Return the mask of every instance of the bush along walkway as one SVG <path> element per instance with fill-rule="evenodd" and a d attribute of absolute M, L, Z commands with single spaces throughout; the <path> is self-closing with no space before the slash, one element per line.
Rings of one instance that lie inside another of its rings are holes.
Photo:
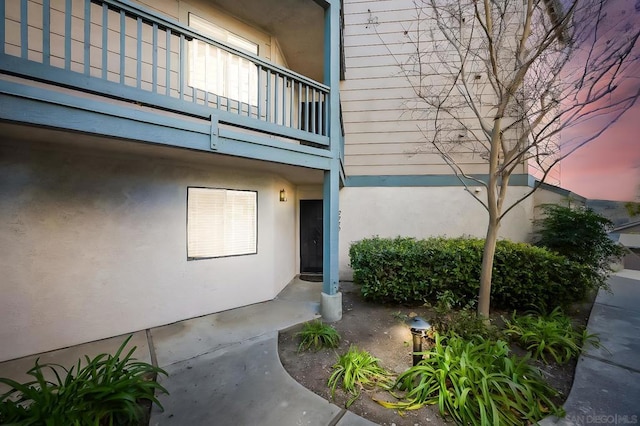
<path fill-rule="evenodd" d="M 619 425 L 640 423 L 640 271 L 624 270 L 608 278 L 611 292 L 600 290 L 593 307 L 587 328 L 588 333 L 597 333 L 600 337 L 600 347 L 591 347 L 580 357 L 576 369 L 573 387 L 564 406 L 566 413 L 564 418 L 550 417 L 539 423 L 543 425 L 576 425 L 599 424 Z"/>
<path fill-rule="evenodd" d="M 347 349 L 341 344 L 328 378 L 329 399 L 361 412 L 361 407 L 369 407 L 364 414 L 373 413 L 370 403 L 374 401 L 393 412 L 399 413 L 398 424 L 423 424 L 425 413 L 421 407 L 432 406 L 444 419 L 467 425 L 517 425 L 541 423 L 545 425 L 636 424 L 640 419 L 637 403 L 640 399 L 640 362 L 637 355 L 640 348 L 640 272 L 625 271 L 608 279 L 612 292 L 602 290 L 598 293 L 587 329 L 573 327 L 571 319 L 557 308 L 545 314 L 506 314 L 500 328 L 489 329 L 482 335 L 479 327 L 458 327 L 459 323 L 470 324 L 472 316 L 452 308 L 446 295 L 431 312 L 433 318 L 432 325 L 442 332 L 429 331 L 431 345 L 425 348 L 421 360 L 416 366 L 393 372 L 384 368 L 391 365 L 385 355 L 361 349 L 360 344 L 371 345 L 367 336 L 360 342 L 350 332 Z M 546 381 L 549 374 L 556 374 L 558 366 L 577 358 L 579 362 L 569 399 L 565 401 Z M 326 336 L 346 332 L 342 324 L 320 327 L 320 323 L 314 322 L 295 335 L 288 334 L 282 342 L 297 338 L 304 342 L 311 335 L 318 336 L 318 346 L 335 347 L 337 339 L 322 339 Z M 385 424 L 396 423 L 394 415 L 381 415 L 377 410 L 374 417 Z M 420 410 L 420 416 L 403 419 L 415 410 Z M 299 356 L 307 356 L 300 353 L 311 346 L 298 347 Z M 317 363 L 324 358 L 313 355 L 310 359 Z M 315 345 L 313 354 L 324 352 Z M 525 352 L 518 348 L 527 349 L 529 356 L 519 356 Z M 536 367 L 545 367 L 542 375 Z"/>

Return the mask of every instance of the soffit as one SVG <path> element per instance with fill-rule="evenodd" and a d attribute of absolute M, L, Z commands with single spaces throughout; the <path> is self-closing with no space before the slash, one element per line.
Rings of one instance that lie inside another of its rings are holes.
<path fill-rule="evenodd" d="M 323 79 L 324 9 L 312 0 L 279 0 L 275 1 L 253 0 L 212 0 L 213 4 L 244 21 L 259 28 L 272 35 L 276 38 L 287 61 L 289 69 L 322 83 Z"/>

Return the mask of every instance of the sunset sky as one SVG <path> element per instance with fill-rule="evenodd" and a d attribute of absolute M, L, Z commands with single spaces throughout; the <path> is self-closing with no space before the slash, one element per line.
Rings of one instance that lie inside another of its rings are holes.
<path fill-rule="evenodd" d="M 636 102 L 634 106 L 602 135 L 563 160 L 560 165 L 561 169 L 561 186 L 587 198 L 624 201 L 640 201 L 640 102 Z M 615 24 L 621 31 L 625 29 L 632 33 L 640 27 L 640 0 L 609 0 L 606 4 L 609 9 L 607 19 Z M 618 92 L 624 95 L 637 92 L 640 85 L 640 64 L 632 67 L 624 86 Z M 589 123 L 562 135 L 563 140 L 593 134 L 601 123 Z M 636 46 L 635 60 L 640 63 L 640 46 Z"/>
<path fill-rule="evenodd" d="M 561 162 L 561 186 L 589 199 L 599 199 L 623 201 L 640 200 L 640 104 L 636 104 L 632 109 L 599 138 L 584 146 Z"/>

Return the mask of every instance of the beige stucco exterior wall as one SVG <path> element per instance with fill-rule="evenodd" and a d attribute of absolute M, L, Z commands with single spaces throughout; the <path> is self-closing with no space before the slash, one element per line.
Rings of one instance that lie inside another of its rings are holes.
<path fill-rule="evenodd" d="M 537 220 L 542 219 L 543 215 L 543 211 L 541 207 L 546 204 L 555 204 L 567 207 L 573 207 L 584 206 L 585 204 L 584 198 L 576 195 L 568 191 L 557 191 L 545 189 L 544 187 L 540 187 L 533 195 L 534 215 L 534 219 Z"/>
<path fill-rule="evenodd" d="M 432 236 L 445 236 L 449 237 L 470 236 L 485 238 L 488 218 L 486 210 L 462 187 L 347 187 L 340 191 L 341 226 L 340 235 L 340 278 L 346 280 L 352 279 L 352 272 L 349 266 L 348 250 L 351 243 L 371 236 L 389 237 L 406 236 L 418 238 L 426 238 Z M 513 209 L 504 220 L 500 232 L 500 237 L 516 241 L 526 241 L 531 237 L 532 202 L 530 198 Z M 530 188 L 520 187 L 511 187 L 507 202 L 515 199 L 525 193 Z M 485 192 L 480 192 L 479 196 L 486 196 Z"/>
<path fill-rule="evenodd" d="M 77 148 L 29 147 L 3 140 L 0 146 L 0 272 L 0 309 L 3 319 L 0 323 L 0 361 L 129 332 L 271 299 L 291 280 L 296 270 L 296 203 L 281 203 L 278 199 L 279 190 L 285 188 L 295 199 L 295 186 L 275 175 L 190 163 L 147 155 L 117 153 Z M 258 190 L 258 254 L 205 260 L 186 261 L 186 201 L 188 186 Z"/>

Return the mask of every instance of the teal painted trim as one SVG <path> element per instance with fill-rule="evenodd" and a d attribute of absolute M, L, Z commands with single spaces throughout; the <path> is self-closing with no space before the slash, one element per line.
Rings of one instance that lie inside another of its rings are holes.
<path fill-rule="evenodd" d="M 20 28 L 21 50 L 21 56 L 27 59 L 28 55 L 28 0 L 21 0 L 20 17 Z M 4 21 L 3 23 L 3 31 L 4 29 Z"/>
<path fill-rule="evenodd" d="M 528 181 L 527 186 L 532 187 L 534 187 L 536 184 L 536 178 L 532 175 L 529 174 L 528 177 Z"/>
<path fill-rule="evenodd" d="M 136 36 L 137 40 L 136 47 L 136 86 L 139 90 L 141 88 L 142 78 L 142 18 L 137 16 L 136 25 L 137 34 Z"/>
<path fill-rule="evenodd" d="M 281 92 L 279 92 L 279 80 L 280 80 L 276 74 L 274 81 L 274 93 L 276 94 L 274 98 L 274 122 L 278 123 L 279 117 L 279 100 L 280 96 L 277 95 Z"/>
<path fill-rule="evenodd" d="M 50 20 L 50 15 L 51 11 L 50 6 L 50 0 L 43 0 L 42 26 L 43 40 L 43 63 L 46 65 L 50 65 Z M 0 21 L 4 23 L 4 20 Z"/>
<path fill-rule="evenodd" d="M 32 86 L 6 81 L 0 80 L 0 93 L 18 98 L 28 99 L 36 102 L 40 101 L 44 104 L 52 104 L 81 110 L 94 111 L 100 114 L 109 115 L 116 117 L 127 117 L 134 121 L 138 120 L 152 123 L 168 127 L 184 128 L 185 123 L 191 123 L 192 129 L 197 129 L 203 133 L 209 134 L 211 128 L 206 124 L 199 124 L 192 121 L 187 121 L 180 118 L 162 115 L 147 111 L 143 111 L 137 108 L 128 108 L 118 104 L 106 102 L 102 102 L 91 99 L 75 96 L 69 93 L 63 93 Z M 5 117 L 0 114 L 0 119 Z"/>
<path fill-rule="evenodd" d="M 3 27 L 4 27 L 5 19 L 5 0 L 0 0 L 0 22 L 3 23 Z M 5 31 L 3 30 L 1 31 L 0 32 L 0 53 L 5 53 Z"/>
<path fill-rule="evenodd" d="M 339 172 L 335 161 L 332 161 L 332 169 L 324 172 L 323 191 L 323 292 L 328 295 L 333 295 L 338 292 L 339 276 L 339 176 Z"/>
<path fill-rule="evenodd" d="M 271 110 L 270 106 L 271 86 L 271 70 L 267 68 L 266 82 L 267 86 L 266 87 L 266 103 L 267 107 L 266 116 L 266 121 L 269 122 L 271 121 Z"/>
<path fill-rule="evenodd" d="M 152 28 L 152 92 L 157 94 L 158 70 L 158 27 L 157 23 L 153 23 Z"/>
<path fill-rule="evenodd" d="M 103 69 L 101 74 L 103 79 L 108 79 L 108 50 L 109 46 L 108 39 L 108 15 L 109 11 L 108 6 L 106 3 L 102 5 L 102 61 L 101 68 Z"/>
<path fill-rule="evenodd" d="M 0 22 L 4 24 L 5 22 L 5 0 L 0 0 Z M 4 31 L 0 31 L 0 53 L 5 53 L 5 31 L 3 30 Z"/>
<path fill-rule="evenodd" d="M 185 38 L 184 34 L 180 34 L 179 61 L 179 67 L 180 71 L 179 78 L 179 89 L 178 87 L 179 94 L 180 101 L 184 100 L 184 94 L 186 66 L 186 59 L 184 54 L 185 50 Z"/>
<path fill-rule="evenodd" d="M 0 81 L 0 120 L 36 125 L 169 146 L 211 152 L 211 122 L 196 123 L 191 119 L 172 117 L 121 105 L 99 102 L 66 94 L 4 81 Z M 313 148 L 275 141 L 267 137 L 262 138 L 266 141 L 272 140 L 272 146 L 256 143 L 257 135 L 247 134 L 245 140 L 240 140 L 243 134 L 238 132 L 233 139 L 219 136 L 217 153 L 324 170 L 331 168 L 332 158 L 311 154 Z M 314 152 L 325 152 L 316 148 Z"/>
<path fill-rule="evenodd" d="M 72 0 L 66 0 L 65 3 L 65 44 L 64 48 L 65 50 L 65 69 L 70 71 L 71 67 L 71 40 L 72 38 L 71 33 L 72 11 Z M 123 52 L 123 50 L 120 51 Z"/>
<path fill-rule="evenodd" d="M 0 68 L 8 70 L 40 79 L 52 80 L 64 85 L 75 87 L 88 92 L 142 103 L 148 105 L 158 106 L 171 110 L 196 116 L 208 120 L 212 112 L 212 108 L 156 93 L 85 75 L 53 67 L 48 67 L 38 63 L 26 61 L 11 55 L 0 55 Z M 326 146 L 329 146 L 329 137 L 315 134 L 267 122 L 254 118 L 243 116 L 230 112 L 219 110 L 215 112 L 222 122 L 271 134 L 310 142 Z"/>
<path fill-rule="evenodd" d="M 210 121 L 211 121 L 210 144 L 211 151 L 212 150 L 217 150 L 217 147 L 219 135 L 219 124 L 218 119 L 216 115 L 211 115 Z"/>
<path fill-rule="evenodd" d="M 331 152 L 321 149 L 279 141 L 270 137 L 261 136 L 256 134 L 250 134 L 225 128 L 219 130 L 219 137 L 222 137 L 228 140 L 239 141 L 247 141 L 256 144 L 273 147 L 278 149 L 303 153 L 326 158 L 331 158 Z"/>
<path fill-rule="evenodd" d="M 269 162 L 292 165 L 321 170 L 328 170 L 331 166 L 331 159 L 315 156 L 297 151 L 291 150 L 285 150 L 274 147 L 264 145 L 260 145 L 253 142 L 242 141 L 234 139 L 227 139 L 221 135 L 219 138 L 218 149 L 216 153 L 239 157 L 255 159 Z"/>
<path fill-rule="evenodd" d="M 516 174 L 512 175 L 509 182 L 509 186 L 524 186 L 533 187 L 535 182 L 535 178 L 532 175 L 528 174 Z"/>
<path fill-rule="evenodd" d="M 114 7 L 125 11 L 150 22 L 157 22 L 159 26 L 172 30 L 176 33 L 182 34 L 187 40 L 194 39 L 198 39 L 212 45 L 223 49 L 248 60 L 259 66 L 270 69 L 278 74 L 291 77 L 304 83 L 304 84 L 322 91 L 328 91 L 328 87 L 300 74 L 288 69 L 280 67 L 260 57 L 232 47 L 222 44 L 214 39 L 198 33 L 194 31 L 189 27 L 177 21 L 160 14 L 129 0 L 100 0 Z"/>
<path fill-rule="evenodd" d="M 121 107 L 121 115 L 131 113 L 129 117 L 113 114 L 106 114 L 102 111 L 83 108 L 57 103 L 47 103 L 37 100 L 25 98 L 18 98 L 0 94 L 0 119 L 15 122 L 98 135 L 171 146 L 201 150 L 208 150 L 208 140 L 209 126 L 197 126 L 193 125 L 178 127 L 163 125 L 161 117 L 153 117 L 137 113 Z"/>
<path fill-rule="evenodd" d="M 170 96 L 171 92 L 171 54 L 165 54 L 166 64 L 166 72 L 165 79 L 166 93 L 165 91 L 166 96 Z M 170 30 L 166 30 L 166 45 L 165 52 L 171 52 L 171 34 L 172 34 Z"/>
<path fill-rule="evenodd" d="M 122 30 L 126 28 L 126 15 L 122 9 L 120 12 L 120 51 L 120 84 L 124 86 L 125 80 L 125 76 L 126 46 L 126 30 L 124 31 Z M 171 55 L 167 54 L 168 58 Z M 169 50 L 166 51 L 169 52 Z"/>
<path fill-rule="evenodd" d="M 331 162 L 331 169 L 324 172 L 323 191 L 323 292 L 328 295 L 334 295 L 338 293 L 339 277 L 339 213 L 340 165 L 340 139 L 341 135 L 339 98 L 340 72 L 340 2 L 333 2 L 325 9 L 324 44 L 324 67 L 325 82 L 330 88 L 328 107 L 326 112 L 329 117 L 328 133 L 330 138 Z"/>
<path fill-rule="evenodd" d="M 566 197 L 576 201 L 582 202 L 586 202 L 587 198 L 584 197 L 569 190 L 553 185 L 542 182 L 532 176 L 533 180 L 533 185 L 530 186 L 532 187 L 539 184 L 538 189 L 543 190 L 549 191 Z"/>
<path fill-rule="evenodd" d="M 450 173 L 449 175 L 384 175 L 362 176 L 346 176 L 345 187 L 431 187 L 454 186 L 464 186 L 459 177 Z M 511 176 L 509 186 L 530 186 L 531 175 L 525 174 L 516 174 Z M 480 184 L 473 180 L 462 178 L 468 186 L 476 186 Z M 489 175 L 474 175 L 474 177 L 487 183 Z"/>
<path fill-rule="evenodd" d="M 90 62 L 91 30 L 91 1 L 87 0 L 84 0 L 84 17 L 83 15 L 84 23 L 84 46 L 83 50 L 84 54 L 83 58 L 84 68 L 84 74 L 89 75 L 90 73 Z"/>

